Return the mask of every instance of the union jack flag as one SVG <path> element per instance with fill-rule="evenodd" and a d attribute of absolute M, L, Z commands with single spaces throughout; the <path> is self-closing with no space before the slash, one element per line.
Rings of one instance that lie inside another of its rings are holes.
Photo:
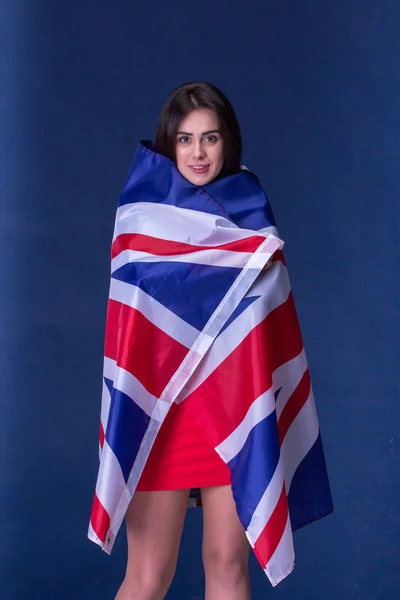
<path fill-rule="evenodd" d="M 294 558 L 292 531 L 331 512 L 332 502 L 308 368 L 286 266 L 268 200 L 254 176 L 245 171 L 199 188 L 184 180 L 170 160 L 156 153 L 148 143 L 140 144 L 120 199 L 112 246 L 112 267 L 106 330 L 100 434 L 100 464 L 88 535 L 109 554 L 156 437 L 172 403 L 192 402 L 196 419 L 214 449 L 230 468 L 233 493 L 239 517 L 251 546 L 273 586 L 293 570 Z"/>

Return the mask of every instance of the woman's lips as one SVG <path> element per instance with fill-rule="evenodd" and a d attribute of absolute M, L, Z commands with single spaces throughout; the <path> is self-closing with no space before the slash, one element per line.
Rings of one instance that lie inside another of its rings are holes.
<path fill-rule="evenodd" d="M 210 167 L 210 165 L 201 165 L 197 166 L 193 165 L 189 165 L 190 170 L 194 173 L 197 174 L 204 174 L 208 172 Z"/>

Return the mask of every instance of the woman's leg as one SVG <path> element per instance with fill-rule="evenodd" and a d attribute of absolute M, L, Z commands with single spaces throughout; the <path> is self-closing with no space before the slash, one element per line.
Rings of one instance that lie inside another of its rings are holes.
<path fill-rule="evenodd" d="M 202 488 L 202 495 L 204 526 L 203 535 L 203 559 L 206 581 L 206 600 L 250 600 L 250 594 L 249 575 L 248 571 L 249 545 L 243 527 L 238 518 L 230 486 Z"/>
<path fill-rule="evenodd" d="M 131 502 L 126 515 L 126 521 L 128 548 L 128 556 L 126 574 L 115 600 L 162 600 L 167 592 L 174 575 L 183 525 L 187 506 L 189 490 L 174 490 L 168 491 L 136 492 Z"/>

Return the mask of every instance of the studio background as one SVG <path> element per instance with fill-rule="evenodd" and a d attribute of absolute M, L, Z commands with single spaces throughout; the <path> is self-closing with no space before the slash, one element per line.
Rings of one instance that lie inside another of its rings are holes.
<path fill-rule="evenodd" d="M 169 91 L 186 80 L 205 79 L 219 86 L 234 104 L 244 133 L 244 163 L 258 174 L 270 198 L 286 253 L 311 371 L 335 505 L 335 514 L 295 533 L 296 567 L 292 575 L 274 590 L 253 558 L 251 572 L 254 600 L 274 597 L 284 600 L 396 600 L 400 597 L 399 374 L 399 257 L 400 4 L 394 0 L 370 1 L 204 0 L 200 3 L 172 0 L 168 2 L 4 0 L 1 5 L 0 79 L 1 141 L 0 260 L 0 348 L 2 360 L 0 495 L 0 587 L 2 600 L 112 600 L 123 575 L 126 549 L 122 532 L 110 558 L 85 538 L 96 476 L 104 325 L 108 288 L 110 242 L 118 196 L 139 139 L 153 137 L 159 110 Z M 188 511 L 178 570 L 167 600 L 197 600 L 203 597 L 203 575 L 200 556 L 201 511 Z"/>

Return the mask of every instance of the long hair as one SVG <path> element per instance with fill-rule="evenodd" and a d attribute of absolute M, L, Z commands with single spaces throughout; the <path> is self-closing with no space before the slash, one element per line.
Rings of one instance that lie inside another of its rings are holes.
<path fill-rule="evenodd" d="M 189 82 L 180 86 L 171 93 L 163 107 L 159 119 L 156 136 L 156 147 L 160 153 L 175 161 L 176 134 L 183 119 L 194 110 L 204 108 L 212 110 L 217 116 L 224 145 L 225 160 L 223 170 L 224 175 L 230 175 L 240 171 L 242 148 L 242 141 L 240 129 L 236 115 L 230 102 L 220 90 L 212 84 L 204 82 Z"/>

